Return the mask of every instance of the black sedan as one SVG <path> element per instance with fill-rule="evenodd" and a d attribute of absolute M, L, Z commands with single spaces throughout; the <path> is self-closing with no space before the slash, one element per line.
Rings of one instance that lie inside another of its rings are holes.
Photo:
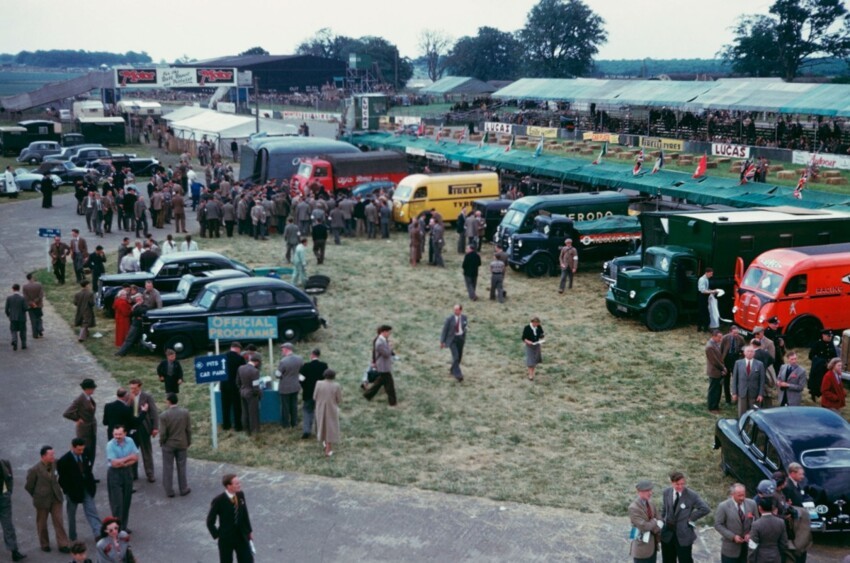
<path fill-rule="evenodd" d="M 112 302 L 124 283 L 144 287 L 146 281 L 151 280 L 158 291 L 163 292 L 175 292 L 184 275 L 223 269 L 235 269 L 250 275 L 254 274 L 248 266 L 217 253 L 204 251 L 193 252 L 179 252 L 160 257 L 151 267 L 149 271 L 106 275 L 99 277 L 99 286 L 97 293 L 98 305 L 103 308 L 108 316 L 112 316 Z"/>
<path fill-rule="evenodd" d="M 228 279 L 243 278 L 250 277 L 250 274 L 237 269 L 220 269 L 183 275 L 175 291 L 161 293 L 163 307 L 188 303 L 192 302 L 206 285 L 218 281 Z"/>
<path fill-rule="evenodd" d="M 90 169 L 78 167 L 69 161 L 65 161 L 45 160 L 36 171 L 40 174 L 46 174 L 50 173 L 59 177 L 63 183 L 74 183 L 78 180 L 82 180 L 91 172 Z"/>
<path fill-rule="evenodd" d="M 315 304 L 304 291 L 279 279 L 263 277 L 242 278 L 209 283 L 192 304 L 178 305 L 148 311 L 144 323 L 143 343 L 149 350 L 163 353 L 165 349 L 174 349 L 179 358 L 186 358 L 198 353 L 204 353 L 213 343 L 208 334 L 208 319 L 214 317 L 277 317 L 278 339 L 294 341 L 319 329 L 323 323 Z M 229 342 L 228 331 L 224 329 L 221 342 Z"/>
<path fill-rule="evenodd" d="M 129 168 L 132 173 L 136 176 L 151 176 L 162 168 L 160 162 L 155 158 L 136 157 L 135 155 L 113 155 L 113 159 L 102 159 L 96 160 L 88 166 L 97 170 L 102 176 L 124 168 Z"/>
<path fill-rule="evenodd" d="M 803 466 L 807 480 L 806 491 L 815 505 L 811 510 L 813 531 L 821 532 L 850 531 L 850 506 L 844 507 L 850 499 L 850 424 L 839 415 L 827 409 L 815 407 L 784 407 L 749 411 L 739 419 L 718 419 L 715 432 L 715 449 L 721 449 L 721 468 L 747 487 L 749 493 L 754 493 L 760 480 L 769 479 L 774 471 L 787 471 L 788 465 L 795 461 Z"/>

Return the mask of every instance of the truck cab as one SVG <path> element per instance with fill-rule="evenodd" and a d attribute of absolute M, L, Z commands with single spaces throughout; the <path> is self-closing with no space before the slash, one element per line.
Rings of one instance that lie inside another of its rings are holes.
<path fill-rule="evenodd" d="M 331 165 L 327 160 L 319 158 L 304 158 L 299 165 L 298 170 L 292 178 L 291 185 L 291 189 L 296 189 L 303 193 L 307 190 L 308 186 L 312 186 L 316 183 L 320 184 L 325 193 L 331 194 L 334 193 L 334 179 Z"/>
<path fill-rule="evenodd" d="M 650 330 L 655 331 L 669 330 L 673 328 L 682 314 L 694 310 L 697 303 L 697 285 L 700 268 L 699 260 L 691 249 L 681 246 L 647 247 L 643 257 L 642 267 L 637 270 L 619 272 L 615 284 L 609 288 L 606 298 L 606 306 L 611 314 L 620 317 L 638 315 Z"/>
<path fill-rule="evenodd" d="M 558 272 L 560 250 L 566 238 L 577 239 L 573 221 L 562 215 L 541 215 L 535 218 L 532 232 L 512 235 L 508 245 L 508 263 L 514 270 L 523 270 L 531 277 L 539 277 L 547 275 L 553 275 Z"/>

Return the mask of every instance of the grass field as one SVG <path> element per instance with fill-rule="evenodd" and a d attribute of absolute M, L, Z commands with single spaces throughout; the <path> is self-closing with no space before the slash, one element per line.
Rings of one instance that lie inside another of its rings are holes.
<path fill-rule="evenodd" d="M 690 484 L 712 504 L 724 498 L 728 481 L 718 469 L 719 453 L 712 451 L 714 418 L 705 409 L 704 338 L 689 326 L 665 333 L 651 333 L 635 321 L 616 320 L 606 312 L 597 265 L 585 264 L 573 290 L 558 296 L 557 278 L 531 279 L 512 271 L 505 282 L 509 300 L 501 306 L 486 299 L 489 276 L 482 275 L 478 290 L 485 299 L 472 303 L 465 296 L 458 255 L 448 251 L 446 269 L 407 266 L 407 237 L 395 234 L 390 241 L 345 240 L 342 246 L 329 245 L 326 264 L 318 269 L 311 260 L 310 273 L 322 272 L 333 279 L 327 294 L 318 297 L 319 309 L 330 325 L 296 346 L 296 352 L 307 358 L 312 347 L 321 347 L 325 361 L 338 372 L 342 388 L 341 427 L 343 440 L 332 459 L 324 459 L 316 442 L 299 440 L 300 432 L 267 424 L 257 440 L 231 432 L 219 433 L 220 449 L 211 450 L 207 389 L 186 383 L 182 395 L 194 415 L 195 444 L 191 455 L 207 459 L 528 503 L 623 515 L 637 479 L 646 477 L 663 484 L 667 473 L 677 468 L 689 475 Z M 370 344 L 379 322 L 393 325 L 392 341 L 399 358 L 394 371 L 400 404 L 390 409 L 382 392 L 371 404 L 360 396 L 357 384 L 370 358 Z M 123 358 L 115 358 L 113 323 L 99 315 L 97 330 L 104 335 L 85 344 L 120 384 L 139 376 L 162 403 L 163 391 L 154 374 L 159 357 L 140 353 Z M 449 375 L 450 353 L 439 349 L 439 332 L 454 302 L 462 302 L 471 322 L 463 364 L 466 382 L 459 384 Z M 282 244 L 276 236 L 264 243 L 242 238 L 199 241 L 202 249 L 217 250 L 256 266 L 282 263 Z M 540 316 L 547 337 L 536 382 L 526 381 L 520 332 L 532 314 Z M 49 299 L 65 319 L 73 319 L 73 286 L 59 287 L 42 271 Z M 111 253 L 108 271 L 115 271 L 115 254 Z M 449 235 L 447 249 L 455 248 L 454 235 Z M 183 361 L 184 369 L 191 372 L 191 362 Z M 734 416 L 731 406 L 723 414 Z"/>

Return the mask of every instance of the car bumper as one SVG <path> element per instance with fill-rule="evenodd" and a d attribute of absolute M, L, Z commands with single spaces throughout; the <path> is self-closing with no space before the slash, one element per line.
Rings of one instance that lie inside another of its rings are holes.
<path fill-rule="evenodd" d="M 141 340 L 142 346 L 146 348 L 148 351 L 153 352 L 157 349 L 157 345 L 150 340 L 148 334 L 143 334 Z"/>

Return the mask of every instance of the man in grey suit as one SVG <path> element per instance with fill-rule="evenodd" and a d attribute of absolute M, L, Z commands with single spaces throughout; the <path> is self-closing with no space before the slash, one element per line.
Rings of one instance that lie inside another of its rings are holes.
<path fill-rule="evenodd" d="M 167 409 L 160 417 L 160 432 L 159 436 L 162 455 L 163 468 L 162 472 L 164 489 L 168 497 L 174 497 L 173 482 L 173 469 L 176 458 L 177 468 L 178 485 L 181 497 L 188 495 L 191 491 L 187 484 L 186 469 L 187 451 L 191 444 L 191 424 L 189 411 L 182 407 L 178 406 L 178 394 L 169 392 L 166 396 Z"/>
<path fill-rule="evenodd" d="M 748 553 L 747 544 L 750 538 L 750 531 L 754 521 L 759 515 L 755 501 L 746 497 L 746 487 L 738 482 L 730 487 L 729 498 L 719 504 L 715 513 L 715 530 L 722 536 L 721 553 L 721 563 L 746 563 Z"/>
<path fill-rule="evenodd" d="M 301 390 L 300 379 L 300 371 L 304 364 L 303 358 L 295 353 L 293 343 L 285 342 L 280 347 L 282 358 L 279 362 L 276 374 L 279 380 L 278 390 L 280 397 L 280 404 L 281 426 L 285 428 L 297 428 L 298 423 L 297 416 L 297 402 L 298 394 Z"/>
<path fill-rule="evenodd" d="M 750 549 L 750 560 L 762 563 L 780 563 L 784 561 L 783 555 L 786 551 L 788 546 L 788 539 L 784 521 L 774 514 L 775 500 L 773 496 L 759 497 L 758 506 L 760 517 L 753 523 L 750 536 L 753 543 L 757 545 L 756 549 Z"/>
<path fill-rule="evenodd" d="M 12 517 L 12 500 L 13 478 L 12 470 L 10 462 L 5 459 L 0 459 L 0 527 L 2 527 L 5 546 L 12 553 L 12 561 L 20 561 L 27 556 L 20 552 L 16 537 L 16 532 Z"/>
<path fill-rule="evenodd" d="M 467 331 L 467 317 L 462 312 L 462 305 L 456 304 L 453 309 L 453 314 L 446 318 L 442 331 L 440 344 L 441 348 L 449 348 L 452 355 L 452 361 L 450 372 L 459 382 L 463 382 L 463 374 L 460 367 L 462 359 Z"/>
<path fill-rule="evenodd" d="M 20 285 L 14 283 L 12 287 L 13 293 L 7 297 L 5 304 L 5 313 L 10 322 L 10 330 L 12 337 L 11 345 L 14 351 L 17 351 L 18 341 L 19 335 L 21 341 L 22 349 L 27 349 L 26 320 L 27 310 L 26 301 L 20 292 Z"/>
<path fill-rule="evenodd" d="M 373 343 L 372 366 L 377 373 L 377 377 L 369 387 L 364 389 L 364 397 L 370 401 L 383 386 L 387 394 L 389 407 L 397 405 L 397 399 L 392 372 L 393 354 L 389 338 L 392 327 L 388 325 L 382 325 L 377 330 L 378 334 Z"/>
<path fill-rule="evenodd" d="M 807 388 L 807 372 L 803 367 L 798 365 L 797 361 L 798 357 L 796 352 L 792 351 L 786 355 L 786 363 L 782 365 L 777 376 L 777 385 L 779 388 L 779 406 L 800 406 L 801 402 L 802 392 Z"/>
<path fill-rule="evenodd" d="M 147 479 L 151 483 L 155 482 L 155 472 L 151 440 L 159 434 L 159 416 L 157 407 L 153 398 L 149 393 L 142 391 L 142 382 L 138 379 L 133 379 L 129 382 L 131 398 L 129 404 L 133 411 L 133 433 L 132 437 L 141 454 Z M 139 470 L 135 469 L 136 475 Z M 133 465 L 137 468 L 138 464 Z"/>
<path fill-rule="evenodd" d="M 697 537 L 694 529 L 696 521 L 710 513 L 710 508 L 700 497 L 697 493 L 686 487 L 686 479 L 683 473 L 675 471 L 670 474 L 671 487 L 664 489 L 661 514 L 661 518 L 665 523 L 661 533 L 662 563 L 692 563 L 692 546 Z"/>
<path fill-rule="evenodd" d="M 731 385 L 732 389 L 732 400 L 738 402 L 738 414 L 739 418 L 763 399 L 765 378 L 765 365 L 754 358 L 755 351 L 753 347 L 748 345 L 744 349 L 744 358 L 736 362 L 733 369 Z"/>

